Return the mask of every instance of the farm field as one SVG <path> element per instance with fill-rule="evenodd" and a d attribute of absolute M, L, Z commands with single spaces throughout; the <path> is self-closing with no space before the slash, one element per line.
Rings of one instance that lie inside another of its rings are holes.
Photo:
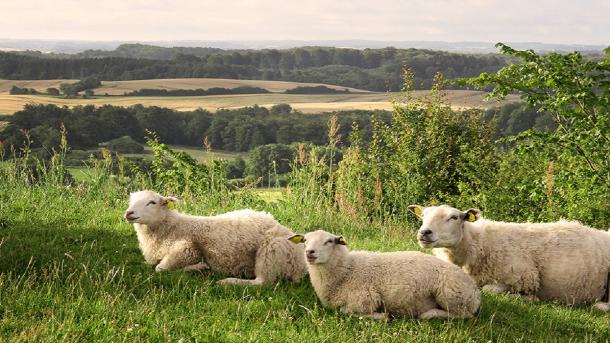
<path fill-rule="evenodd" d="M 53 104 L 59 106 L 100 105 L 130 106 L 141 104 L 145 106 L 157 106 L 169 108 L 181 111 L 188 111 L 200 108 L 208 110 L 213 112 L 225 108 L 231 109 L 254 105 L 269 106 L 280 103 L 288 103 L 296 110 L 306 113 L 362 109 L 392 110 L 391 100 L 398 97 L 401 93 L 363 93 L 312 95 L 278 94 L 226 95 L 191 97 L 125 97 L 121 96 L 67 99 L 59 97 L 52 97 L 41 95 L 11 95 L 5 93 L 0 95 L 0 114 L 11 114 L 21 109 L 26 104 Z M 447 99 L 454 109 L 477 108 L 486 108 L 498 105 L 498 103 L 485 101 L 486 92 L 463 90 L 449 90 L 447 94 Z M 427 91 L 415 91 L 414 96 L 427 95 Z M 506 101 L 518 101 L 518 96 L 509 96 Z"/>
<path fill-rule="evenodd" d="M 183 78 L 181 79 L 156 79 L 140 80 L 118 81 L 102 81 L 102 86 L 95 89 L 95 94 L 122 95 L 125 93 L 145 88 L 150 89 L 165 89 L 169 90 L 184 89 L 206 89 L 214 87 L 233 88 L 244 86 L 259 87 L 274 93 L 278 93 L 301 86 L 318 86 L 322 85 L 332 89 L 343 90 L 348 89 L 352 92 L 367 93 L 370 91 L 353 88 L 326 84 L 283 81 L 253 80 L 226 79 L 206 78 Z M 33 88 L 41 92 L 45 92 L 47 88 L 53 87 L 58 89 L 60 84 L 65 83 L 75 83 L 79 80 L 8 80 L 0 79 L 0 93 L 8 93 L 11 87 L 15 86 L 29 88 Z"/>

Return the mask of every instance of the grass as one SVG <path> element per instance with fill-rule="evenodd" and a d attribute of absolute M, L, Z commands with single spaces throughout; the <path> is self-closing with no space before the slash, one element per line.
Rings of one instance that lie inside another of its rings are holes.
<path fill-rule="evenodd" d="M 308 280 L 295 284 L 284 283 L 258 288 L 223 287 L 215 284 L 222 276 L 217 274 L 196 275 L 179 272 L 154 273 L 151 267 L 143 263 L 133 228 L 122 219 L 129 187 L 124 188 L 113 183 L 83 183 L 70 188 L 50 183 L 27 185 L 0 171 L 0 341 L 31 341 L 44 342 L 67 341 L 208 341 L 229 342 L 272 341 L 309 341 L 348 342 L 375 341 L 451 342 L 460 341 L 496 341 L 500 342 L 539 341 L 601 342 L 610 340 L 610 323 L 608 316 L 594 312 L 587 307 L 570 308 L 543 302 L 531 302 L 506 296 L 484 295 L 481 312 L 471 320 L 423 321 L 401 318 L 385 323 L 351 317 L 334 310 L 322 308 Z M 364 221 L 346 216 L 316 204 L 298 203 L 298 192 L 288 192 L 280 201 L 258 202 L 250 205 L 274 214 L 281 222 L 300 233 L 321 227 L 345 236 L 351 248 L 388 251 L 401 250 L 419 250 L 415 240 L 416 223 L 407 218 L 384 223 Z M 186 197 L 179 210 L 197 214 L 214 214 L 244 206 L 238 197 L 217 197 L 213 194 L 200 194 L 195 197 Z M 9 169 L 11 164 L 3 163 L 0 168 Z"/>
<path fill-rule="evenodd" d="M 268 203 L 272 203 L 282 201 L 285 197 L 283 191 L 286 189 L 282 188 L 257 188 L 256 193 L 260 199 Z"/>
<path fill-rule="evenodd" d="M 235 159 L 239 157 L 246 159 L 249 153 L 245 152 L 235 152 L 218 150 L 208 151 L 202 149 L 204 148 L 194 148 L 189 146 L 185 146 L 169 145 L 170 148 L 175 151 L 185 152 L 200 162 L 205 162 L 216 159 L 221 159 L 230 160 Z M 150 152 L 150 147 L 146 146 L 144 150 Z M 151 156 L 149 155 L 142 155 L 145 156 Z"/>

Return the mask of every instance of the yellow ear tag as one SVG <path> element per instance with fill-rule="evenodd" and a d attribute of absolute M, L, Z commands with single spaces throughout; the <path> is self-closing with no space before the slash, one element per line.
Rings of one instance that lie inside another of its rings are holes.
<path fill-rule="evenodd" d="M 415 207 L 413 211 L 417 216 L 421 217 L 423 213 L 422 209 L 419 207 Z"/>
<path fill-rule="evenodd" d="M 176 207 L 176 205 L 173 200 L 167 200 L 167 207 L 171 209 L 175 209 Z"/>
<path fill-rule="evenodd" d="M 343 237 L 339 237 L 337 243 L 338 244 L 343 245 L 347 245 L 347 244 Z"/>
<path fill-rule="evenodd" d="M 471 212 L 469 213 L 468 214 L 468 221 L 472 222 L 476 221 L 476 216 Z"/>
<path fill-rule="evenodd" d="M 295 235 L 287 239 L 296 244 L 302 243 L 304 240 L 304 236 L 302 235 Z"/>

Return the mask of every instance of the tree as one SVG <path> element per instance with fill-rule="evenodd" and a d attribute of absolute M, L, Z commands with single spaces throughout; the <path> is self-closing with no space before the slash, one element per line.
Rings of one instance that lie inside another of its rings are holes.
<path fill-rule="evenodd" d="M 48 95 L 55 96 L 59 96 L 60 94 L 60 93 L 59 89 L 55 88 L 47 88 L 47 90 L 46 90 Z"/>
<path fill-rule="evenodd" d="M 269 144 L 256 147 L 249 154 L 248 174 L 263 178 L 267 183 L 273 175 L 285 174 L 291 171 L 291 163 L 293 162 L 296 152 L 294 148 L 288 145 L 280 144 Z"/>
<path fill-rule="evenodd" d="M 292 108 L 289 104 L 285 103 L 278 103 L 280 104 L 273 105 L 270 110 L 270 114 L 274 115 L 281 114 L 289 114 L 292 112 Z"/>
<path fill-rule="evenodd" d="M 491 97 L 501 99 L 514 92 L 518 92 L 527 105 L 551 114 L 559 129 L 554 131 L 536 135 L 529 131 L 521 136 L 531 138 L 538 147 L 554 146 L 559 155 L 574 155 L 579 156 L 590 176 L 600 180 L 610 189 L 610 160 L 608 154 L 610 143 L 610 55 L 610 46 L 605 50 L 607 57 L 597 60 L 586 59 L 578 51 L 567 54 L 551 53 L 541 56 L 531 50 L 519 51 L 498 42 L 501 53 L 521 59 L 522 63 L 508 66 L 503 68 L 495 74 L 484 73 L 477 77 L 461 81 L 482 88 L 493 86 Z"/>
<path fill-rule="evenodd" d="M 78 92 L 77 88 L 75 87 L 71 84 L 64 83 L 60 85 L 60 89 L 62 93 L 66 96 L 73 96 L 77 94 Z"/>

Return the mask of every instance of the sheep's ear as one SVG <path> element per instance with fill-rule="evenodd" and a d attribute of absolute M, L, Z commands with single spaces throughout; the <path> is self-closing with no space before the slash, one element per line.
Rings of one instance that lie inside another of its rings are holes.
<path fill-rule="evenodd" d="M 343 245 L 347 245 L 347 244 L 343 237 L 341 236 L 335 238 L 335 244 Z"/>
<path fill-rule="evenodd" d="M 423 215 L 423 207 L 419 205 L 411 205 L 409 206 L 408 207 L 409 211 L 416 215 L 419 219 L 421 219 Z"/>
<path fill-rule="evenodd" d="M 293 236 L 288 238 L 288 240 L 296 244 L 303 243 L 305 240 L 303 235 L 297 234 Z"/>
<path fill-rule="evenodd" d="M 179 203 L 179 199 L 176 198 L 172 196 L 167 196 L 162 198 L 162 205 L 166 206 L 171 209 L 175 209 L 178 203 Z"/>
<path fill-rule="evenodd" d="M 471 208 L 472 209 L 468 209 L 464 214 L 464 218 L 466 221 L 473 222 L 480 219 L 481 217 L 481 211 L 477 209 Z"/>

